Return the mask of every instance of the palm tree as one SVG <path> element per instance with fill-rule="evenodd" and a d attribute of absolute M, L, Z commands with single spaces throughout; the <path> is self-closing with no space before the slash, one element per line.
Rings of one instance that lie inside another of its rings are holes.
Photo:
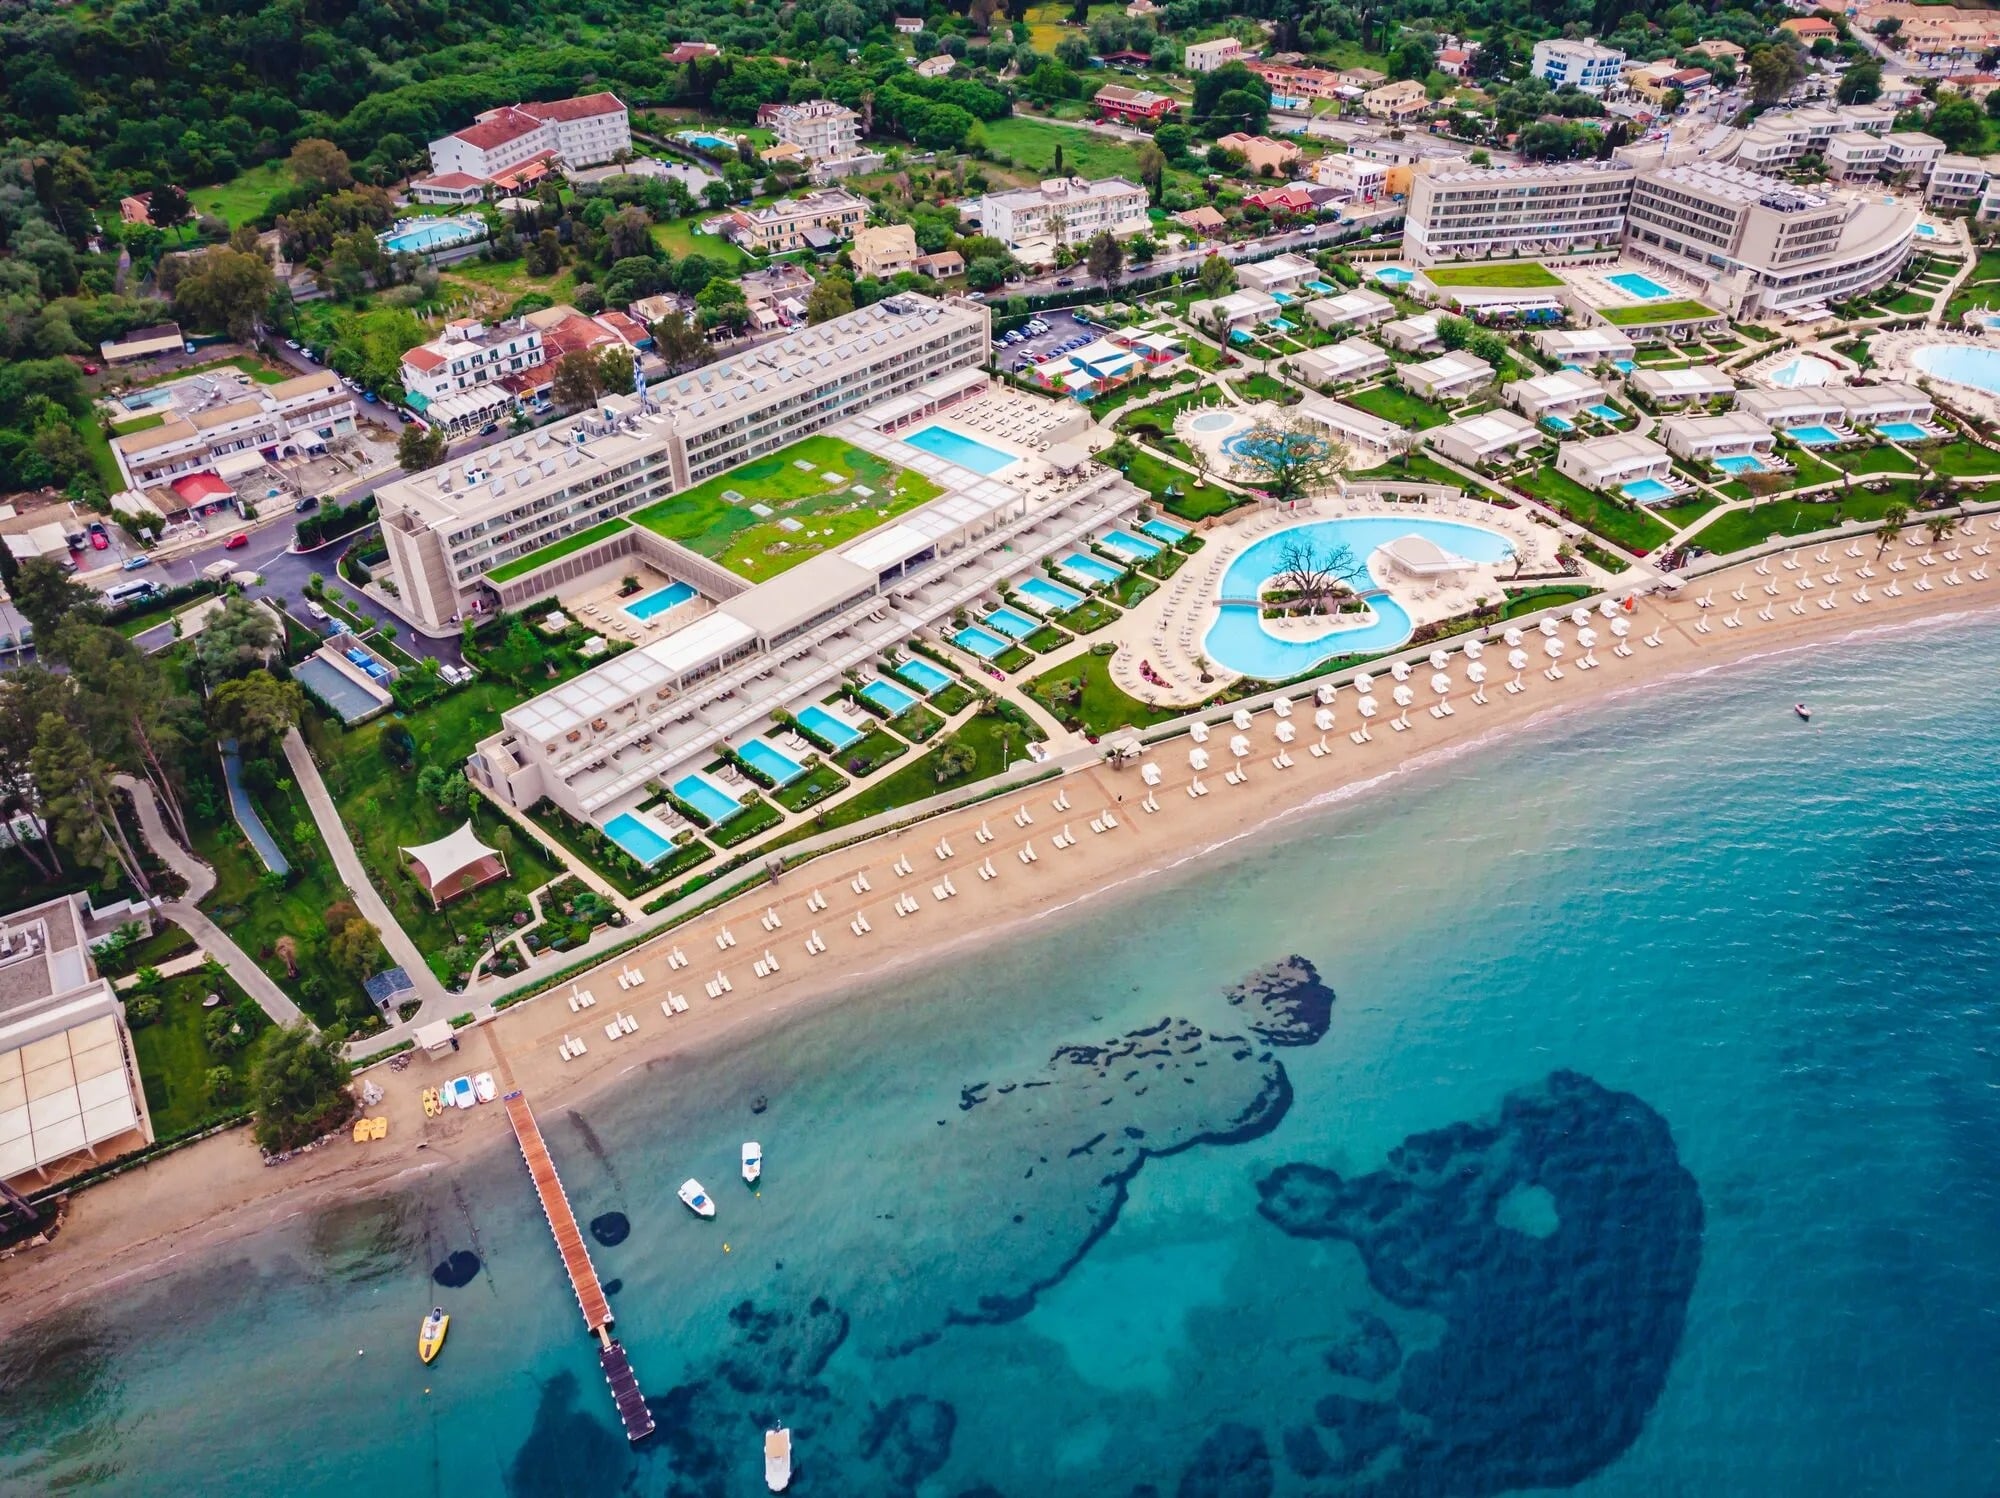
<path fill-rule="evenodd" d="M 1924 522 L 1924 528 L 1928 534 L 1933 545 L 1939 543 L 1957 527 L 1960 517 L 1954 514 L 1939 512 L 1928 516 Z"/>
<path fill-rule="evenodd" d="M 1876 555 L 1878 561 L 1890 543 L 1897 538 L 1909 517 L 1909 507 L 1901 502 L 1895 502 L 1885 508 L 1878 532 L 1878 549 Z"/>

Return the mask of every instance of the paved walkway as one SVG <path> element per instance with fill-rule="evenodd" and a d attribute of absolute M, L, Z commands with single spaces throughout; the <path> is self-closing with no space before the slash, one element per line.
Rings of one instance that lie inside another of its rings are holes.
<path fill-rule="evenodd" d="M 456 1002 L 449 996 L 369 878 L 308 749 L 296 728 L 287 733 L 284 745 L 286 758 L 323 838 L 333 856 L 340 877 L 363 916 L 375 925 L 391 958 L 403 968 L 423 1006 L 414 1022 L 419 1024 L 446 1017 L 462 1010 L 463 995 Z"/>
<path fill-rule="evenodd" d="M 233 979 L 279 1024 L 290 1025 L 304 1018 L 298 1007 L 258 965 L 197 906 L 215 885 L 214 869 L 180 846 L 167 832 L 150 784 L 121 774 L 113 781 L 131 795 L 145 838 L 157 856 L 186 882 L 187 890 L 179 899 L 158 901 L 157 908 L 162 917 L 179 926 L 227 969 Z"/>
<path fill-rule="evenodd" d="M 203 968 L 209 955 L 200 948 L 154 965 L 155 969 L 164 979 Z M 139 982 L 139 973 L 135 972 L 114 980 L 114 987 L 122 992 L 133 987 Z"/>

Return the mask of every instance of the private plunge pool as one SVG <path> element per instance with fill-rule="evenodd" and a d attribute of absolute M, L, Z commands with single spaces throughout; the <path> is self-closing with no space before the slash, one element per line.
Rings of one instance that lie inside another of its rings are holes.
<path fill-rule="evenodd" d="M 1226 603 L 1204 639 L 1203 652 L 1228 671 L 1259 680 L 1284 680 L 1303 675 L 1337 656 L 1379 654 L 1405 643 L 1414 631 L 1409 613 L 1386 592 L 1370 598 L 1375 616 L 1371 623 L 1344 628 L 1335 625 L 1317 639 L 1280 639 L 1265 628 L 1257 604 Z M 1383 546 L 1402 537 L 1418 536 L 1457 556 L 1481 563 L 1499 563 L 1513 554 L 1511 544 L 1497 532 L 1469 524 L 1397 517 L 1368 517 L 1316 522 L 1280 530 L 1245 549 L 1226 570 L 1218 591 L 1223 598 L 1255 599 L 1264 585 L 1283 568 L 1284 550 L 1296 539 L 1305 539 L 1323 550 L 1344 546 L 1368 561 L 1369 575 L 1378 586 L 1384 579 L 1374 569 L 1373 554 Z"/>
<path fill-rule="evenodd" d="M 1116 583 L 1123 574 L 1120 569 L 1115 568 L 1099 559 L 1080 553 L 1069 553 L 1057 561 L 1058 569 L 1092 587 Z"/>
<path fill-rule="evenodd" d="M 650 867 L 672 852 L 674 846 L 671 840 L 649 820 L 631 812 L 624 812 L 608 821 L 603 828 L 606 836 L 643 866 Z"/>
<path fill-rule="evenodd" d="M 1023 640 L 1040 628 L 1039 622 L 1017 610 L 1004 606 L 996 606 L 981 620 L 982 624 L 1015 640 Z"/>
<path fill-rule="evenodd" d="M 1084 595 L 1043 576 L 1025 578 L 1015 585 L 1015 593 L 1029 605 L 1046 614 L 1061 614 L 1075 608 L 1084 602 Z"/>
<path fill-rule="evenodd" d="M 844 749 L 864 736 L 862 731 L 822 705 L 814 704 L 800 710 L 796 715 L 797 722 L 802 729 L 831 745 L 836 751 Z"/>
<path fill-rule="evenodd" d="M 917 704 L 917 698 L 909 692 L 889 681 L 878 678 L 869 682 L 858 689 L 860 696 L 894 718 Z"/>
<path fill-rule="evenodd" d="M 670 788 L 672 795 L 701 813 L 712 825 L 726 820 L 741 810 L 741 804 L 734 796 L 700 773 L 690 773 L 672 784 Z"/>
<path fill-rule="evenodd" d="M 897 663 L 890 668 L 894 674 L 926 695 L 933 694 L 951 685 L 955 679 L 936 666 L 918 657 L 912 656 Z"/>
<path fill-rule="evenodd" d="M 1010 642 L 1003 636 L 975 624 L 956 631 L 951 637 L 953 643 L 985 659 L 990 660 L 1004 653 L 1009 647 Z"/>
<path fill-rule="evenodd" d="M 791 756 L 761 737 L 754 737 L 738 747 L 736 753 L 747 765 L 769 778 L 778 786 L 786 785 L 806 773 L 806 767 Z"/>

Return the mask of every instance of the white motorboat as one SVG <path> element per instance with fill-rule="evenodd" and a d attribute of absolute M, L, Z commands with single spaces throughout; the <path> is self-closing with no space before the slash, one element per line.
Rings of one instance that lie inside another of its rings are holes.
<path fill-rule="evenodd" d="M 489 1103 L 497 1099 L 497 1087 L 492 1073 L 482 1072 L 474 1076 L 473 1083 L 475 1095 L 479 1103 Z"/>
<path fill-rule="evenodd" d="M 765 1478 L 770 1492 L 783 1492 L 791 1481 L 791 1437 L 788 1429 L 781 1426 L 767 1431 L 764 1442 Z"/>
<path fill-rule="evenodd" d="M 715 1205 L 697 1180 L 689 1178 L 678 1189 L 678 1198 L 692 1211 L 703 1218 L 712 1218 L 715 1214 Z"/>
<path fill-rule="evenodd" d="M 756 1184 L 761 1175 L 761 1146 L 754 1142 L 746 1142 L 742 1145 L 741 1158 L 742 1176 L 746 1183 Z"/>

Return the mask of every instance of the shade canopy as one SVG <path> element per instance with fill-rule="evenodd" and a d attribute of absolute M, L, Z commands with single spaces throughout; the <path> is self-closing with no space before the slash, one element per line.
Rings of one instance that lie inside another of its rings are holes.
<path fill-rule="evenodd" d="M 1469 680 L 1476 685 L 1483 683 L 1487 676 L 1487 669 L 1484 664 L 1475 662 L 1466 668 L 1466 673 Z"/>
<path fill-rule="evenodd" d="M 1468 660 L 1476 660 L 1484 653 L 1486 646 L 1480 641 L 1476 639 L 1467 642 L 1464 647 L 1464 654 Z"/>
<path fill-rule="evenodd" d="M 1232 715 L 1232 721 L 1235 727 L 1240 730 L 1249 730 L 1252 722 L 1251 715 L 1246 709 L 1238 708 Z"/>
<path fill-rule="evenodd" d="M 1433 674 L 1430 682 L 1431 688 L 1436 694 L 1443 695 L 1448 694 L 1452 688 L 1452 680 L 1448 673 L 1440 671 Z"/>
<path fill-rule="evenodd" d="M 1395 687 L 1392 696 L 1399 707 L 1407 707 L 1414 701 L 1414 692 L 1406 685 L 1400 684 Z"/>
<path fill-rule="evenodd" d="M 412 873 L 436 906 L 507 873 L 503 855 L 479 841 L 470 818 L 460 828 L 435 842 L 399 850 L 410 861 Z"/>
<path fill-rule="evenodd" d="M 1529 663 L 1529 658 L 1524 650 L 1517 649 L 1510 652 L 1508 659 L 1509 667 L 1518 672 L 1526 669 Z"/>
<path fill-rule="evenodd" d="M 1441 671 L 1446 669 L 1449 660 L 1448 653 L 1442 649 L 1434 649 L 1427 660 L 1434 671 Z"/>
<path fill-rule="evenodd" d="M 1515 627 L 1511 627 L 1504 632 L 1503 640 L 1506 645 L 1511 648 L 1519 647 L 1522 643 L 1524 637 L 1522 631 Z"/>
<path fill-rule="evenodd" d="M 1335 717 L 1331 708 L 1321 707 L 1316 711 L 1314 721 L 1316 729 L 1322 732 L 1330 730 L 1334 725 Z"/>
<path fill-rule="evenodd" d="M 1371 695 L 1364 695 L 1359 699 L 1358 710 L 1363 717 L 1367 718 L 1375 716 L 1380 709 L 1376 699 Z"/>

